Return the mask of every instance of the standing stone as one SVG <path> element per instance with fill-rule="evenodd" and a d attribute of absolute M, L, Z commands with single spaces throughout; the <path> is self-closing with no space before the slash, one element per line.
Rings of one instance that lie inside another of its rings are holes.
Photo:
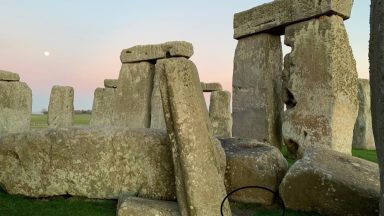
<path fill-rule="evenodd" d="M 224 177 L 221 173 L 217 145 L 210 128 L 210 123 L 207 110 L 204 104 L 203 95 L 196 67 L 192 62 L 184 58 L 174 58 L 158 61 L 155 67 L 160 67 L 163 72 L 161 80 L 161 92 L 165 114 L 167 129 L 172 148 L 172 152 L 176 179 L 176 191 L 179 208 L 181 215 L 190 215 L 197 216 L 216 215 L 220 215 L 220 205 L 226 194 L 224 183 Z M 224 215 L 232 215 L 227 201 L 224 205 Z"/>
<path fill-rule="evenodd" d="M 161 96 L 160 87 L 160 77 L 162 72 L 160 70 L 159 72 L 160 67 L 156 67 L 155 72 L 153 84 L 153 88 L 151 100 L 151 126 L 149 127 L 156 129 L 166 129 L 165 119 L 164 118 L 164 114 Z"/>
<path fill-rule="evenodd" d="M 30 126 L 31 117 L 32 109 L 32 91 L 25 82 L 21 82 L 15 81 L 0 81 L 0 135 L 7 133 L 22 132 L 29 130 Z M 9 80 L 10 78 L 9 74 L 3 76 L 4 75 L 3 71 L 0 71 L 0 80 L 6 79 Z M 12 77 L 16 77 L 17 73 L 16 75 L 12 75 Z"/>
<path fill-rule="evenodd" d="M 355 61 L 348 40 L 348 36 L 341 17 L 334 16 L 325 16 L 286 27 L 285 43 L 293 49 L 285 58 L 285 65 L 283 75 L 284 102 L 287 108 L 284 114 L 283 123 L 283 134 L 285 143 L 292 154 L 301 153 L 309 146 L 318 146 L 329 147 L 334 150 L 351 155 L 353 131 L 358 109 L 357 94 L 357 74 Z"/>
<path fill-rule="evenodd" d="M 118 126 L 125 126 L 131 128 L 150 128 L 151 103 L 151 99 L 153 84 L 153 79 L 155 68 L 153 64 L 146 62 L 141 62 L 139 63 L 127 63 L 123 64 L 119 75 L 116 93 L 116 99 L 114 117 L 114 124 Z"/>
<path fill-rule="evenodd" d="M 210 98 L 209 115 L 212 124 L 213 132 L 214 135 L 224 138 L 228 138 L 232 137 L 232 117 L 230 109 L 231 97 L 231 96 L 230 92 L 226 91 L 213 91 Z"/>
<path fill-rule="evenodd" d="M 114 121 L 113 120 L 114 109 L 116 94 L 116 89 L 114 88 L 97 88 L 94 93 L 94 96 L 92 112 L 91 116 L 90 125 L 91 126 L 113 125 Z"/>
<path fill-rule="evenodd" d="M 363 79 L 358 79 L 358 91 L 359 107 L 358 116 L 354 128 L 353 144 L 353 148 L 358 149 L 375 150 L 375 145 L 372 128 L 371 107 L 370 87 L 369 80 Z"/>
<path fill-rule="evenodd" d="M 73 125 L 74 107 L 73 103 L 74 99 L 74 88 L 67 86 L 53 86 L 51 92 L 49 105 L 48 110 L 48 127 L 67 127 Z"/>
<path fill-rule="evenodd" d="M 383 135 L 384 127 L 384 88 L 384 27 L 384 7 L 383 9 L 384 1 L 382 0 L 371 0 L 370 27 L 371 31 L 370 38 L 369 51 L 371 92 L 372 116 L 373 130 L 379 165 L 380 171 L 381 192 L 380 203 L 380 215 L 384 215 L 384 133 Z"/>
<path fill-rule="evenodd" d="M 239 40 L 235 53 L 234 63 L 233 84 L 233 127 L 232 132 L 234 137 L 248 138 L 252 138 L 270 143 L 280 149 L 282 139 L 281 136 L 281 114 L 283 110 L 283 105 L 281 99 L 281 82 L 282 60 L 282 50 L 280 38 L 279 36 L 264 33 L 250 36 Z"/>

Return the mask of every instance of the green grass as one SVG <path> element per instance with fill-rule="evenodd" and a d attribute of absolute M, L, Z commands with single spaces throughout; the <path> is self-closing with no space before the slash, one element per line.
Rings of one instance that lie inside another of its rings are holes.
<path fill-rule="evenodd" d="M 48 127 L 47 123 L 47 119 L 48 119 L 47 115 L 37 114 L 33 114 L 31 118 L 31 128 L 46 128 Z M 83 125 L 81 126 L 89 125 L 90 120 L 91 116 L 90 114 L 75 114 L 74 117 L 74 125 L 79 125 L 77 126 Z"/>
<path fill-rule="evenodd" d="M 373 162 L 378 163 L 376 152 L 377 151 L 371 150 L 366 150 L 354 149 L 353 148 L 352 153 L 353 156 L 368 160 L 368 161 L 372 161 Z"/>

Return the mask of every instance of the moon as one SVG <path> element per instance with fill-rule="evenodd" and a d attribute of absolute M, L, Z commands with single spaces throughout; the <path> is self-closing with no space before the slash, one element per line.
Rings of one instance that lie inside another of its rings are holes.
<path fill-rule="evenodd" d="M 48 51 L 44 51 L 43 55 L 44 53 L 44 57 L 45 55 L 46 57 L 50 56 L 50 52 Z"/>

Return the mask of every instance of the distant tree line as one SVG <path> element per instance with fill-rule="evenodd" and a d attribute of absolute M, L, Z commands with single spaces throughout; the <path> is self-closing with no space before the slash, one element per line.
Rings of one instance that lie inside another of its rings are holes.
<path fill-rule="evenodd" d="M 91 114 L 92 112 L 92 110 L 75 110 L 74 113 L 77 114 Z M 41 110 L 42 115 L 43 114 L 48 114 L 48 110 L 44 108 Z"/>

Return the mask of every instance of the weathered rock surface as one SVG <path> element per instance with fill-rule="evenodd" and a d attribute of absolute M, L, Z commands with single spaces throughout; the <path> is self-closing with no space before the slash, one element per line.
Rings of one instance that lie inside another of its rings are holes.
<path fill-rule="evenodd" d="M 92 198 L 116 199 L 122 194 L 126 193 L 141 197 L 171 200 L 175 199 L 175 188 L 171 152 L 166 133 L 160 130 L 116 128 L 111 127 L 83 128 L 69 127 L 71 128 L 47 129 L 25 133 L 11 134 L 0 137 L 0 183 L 6 191 L 12 194 L 21 194 L 33 197 L 44 197 L 69 194 L 75 196 L 81 196 Z"/>
<path fill-rule="evenodd" d="M 155 200 L 145 199 L 129 196 L 124 196 L 119 199 L 117 210 L 117 216 L 144 216 L 142 215 L 149 216 L 180 216 L 178 209 L 177 202 Z"/>
<path fill-rule="evenodd" d="M 218 91 L 222 91 L 223 89 L 221 84 L 219 83 L 207 83 L 201 82 L 201 85 L 203 92 L 209 92 Z"/>
<path fill-rule="evenodd" d="M 74 88 L 67 86 L 57 86 L 57 85 L 52 87 L 49 104 L 48 111 L 48 127 L 65 127 L 73 125 L 74 107 L 73 103 L 74 101 Z"/>
<path fill-rule="evenodd" d="M 338 15 L 346 19 L 350 17 L 353 1 L 353 0 L 280 0 L 265 4 L 264 4 L 242 12 L 235 14 L 234 19 L 234 38 L 238 39 L 243 37 L 262 32 L 272 32 L 280 34 L 284 34 L 284 28 L 288 25 L 324 15 Z"/>
<path fill-rule="evenodd" d="M 356 66 L 342 18 L 337 16 L 323 16 L 323 17 L 292 25 L 286 28 L 285 43 L 293 49 L 285 58 L 285 65 L 283 75 L 283 81 L 284 101 L 287 107 L 283 119 L 283 137 L 289 151 L 294 154 L 304 152 L 305 148 L 312 146 L 325 146 L 340 152 L 351 154 L 353 133 L 353 129 L 358 112 L 357 89 L 357 75 Z"/>
<path fill-rule="evenodd" d="M 234 137 L 249 138 L 253 138 L 261 141 L 265 141 L 279 148 L 281 145 L 281 114 L 283 111 L 283 104 L 281 98 L 281 82 L 282 60 L 282 50 L 279 36 L 268 34 L 258 34 L 239 40 L 235 53 L 233 79 L 233 99 L 232 103 L 233 115 L 233 125 L 232 132 Z"/>
<path fill-rule="evenodd" d="M 193 54 L 193 47 L 191 43 L 183 41 L 172 41 L 161 44 L 149 45 L 140 45 L 134 46 L 130 48 L 122 50 L 120 57 L 122 63 L 128 63 L 144 61 L 149 61 L 166 58 L 173 57 L 183 57 L 190 58 Z"/>
<path fill-rule="evenodd" d="M 316 149 L 307 151 L 303 158 L 299 160 L 289 169 L 280 186 L 280 194 L 287 208 L 305 211 L 316 211 L 320 213 L 328 215 L 343 216 L 348 215 L 359 216 L 378 215 L 380 191 L 379 173 L 378 164 L 361 159 L 343 154 L 335 151 L 322 149 L 318 150 Z"/>
<path fill-rule="evenodd" d="M 141 62 L 139 63 L 127 63 L 122 65 L 118 80 L 118 86 L 116 90 L 116 102 L 114 116 L 114 124 L 118 126 L 124 126 L 132 128 L 150 128 L 151 102 L 151 98 L 153 86 L 153 80 L 155 69 L 153 64 L 146 62 Z"/>
<path fill-rule="evenodd" d="M 31 117 L 32 111 L 32 92 L 26 83 L 22 82 L 14 82 L 0 81 L 0 135 L 10 132 L 23 132 L 29 130 L 30 126 Z"/>
<path fill-rule="evenodd" d="M 176 191 L 179 208 L 181 215 L 199 215 L 203 216 L 210 215 L 219 215 L 221 203 L 226 194 L 223 177 L 220 170 L 220 160 L 216 142 L 213 137 L 211 129 L 207 110 L 204 104 L 203 96 L 198 74 L 196 67 L 192 62 L 184 58 L 172 58 L 158 61 L 155 67 L 161 67 L 163 72 L 161 80 L 161 92 L 165 117 L 166 125 L 172 148 L 173 162 L 175 170 L 176 182 Z M 227 201 L 224 205 L 224 215 L 231 215 L 231 211 Z"/>
<path fill-rule="evenodd" d="M 212 126 L 213 132 L 213 134 L 219 137 L 225 138 L 229 138 L 232 137 L 232 116 L 230 108 L 231 99 L 231 95 L 230 92 L 226 91 L 215 91 L 211 93 L 209 111 L 209 115 Z"/>
<path fill-rule="evenodd" d="M 11 72 L 2 70 L 0 70 L 0 81 L 19 81 L 20 79 L 19 75 L 16 73 Z"/>
<path fill-rule="evenodd" d="M 354 128 L 353 140 L 352 147 L 358 149 L 375 150 L 375 143 L 373 135 L 372 127 L 371 106 L 371 102 L 370 85 L 369 80 L 363 79 L 358 79 L 358 91 L 359 109 L 358 114 Z"/>
<path fill-rule="evenodd" d="M 104 86 L 107 88 L 117 88 L 117 86 L 118 80 L 116 79 L 105 79 L 104 82 Z"/>
<path fill-rule="evenodd" d="M 114 107 L 116 103 L 116 89 L 112 88 L 97 88 L 94 93 L 94 97 L 91 117 L 90 122 L 90 126 L 102 126 L 113 125 L 114 123 Z"/>
<path fill-rule="evenodd" d="M 151 123 L 150 127 L 152 128 L 159 129 L 166 129 L 165 119 L 164 118 L 164 114 L 161 96 L 160 87 L 160 82 L 161 72 L 162 74 L 161 68 L 157 67 L 156 66 L 155 73 L 153 83 L 153 88 L 151 100 Z"/>
<path fill-rule="evenodd" d="M 233 138 L 229 139 L 222 139 L 221 142 L 225 150 L 227 159 L 226 182 L 227 194 L 239 188 L 247 186 L 258 186 L 265 187 L 273 191 L 277 192 L 281 181 L 288 169 L 288 164 L 286 160 L 277 148 L 265 143 L 258 142 L 253 139 L 244 139 Z M 243 189 L 232 194 L 229 198 L 232 201 L 247 203 L 257 203 L 267 205 L 273 204 L 274 194 L 265 190 L 252 188 L 253 189 Z"/>

